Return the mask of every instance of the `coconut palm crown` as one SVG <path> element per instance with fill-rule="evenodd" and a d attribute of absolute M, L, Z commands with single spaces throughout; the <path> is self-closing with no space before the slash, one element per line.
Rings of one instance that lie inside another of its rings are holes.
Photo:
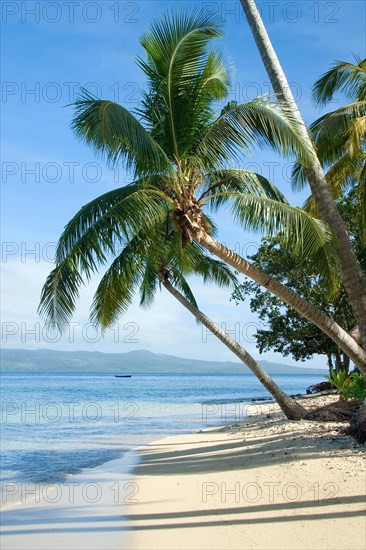
<path fill-rule="evenodd" d="M 313 95 L 316 105 L 326 105 L 333 100 L 337 93 L 342 93 L 351 102 L 320 117 L 310 125 L 310 131 L 317 149 L 318 157 L 326 171 L 326 179 L 335 198 L 339 198 L 348 188 L 355 188 L 358 199 L 358 204 L 360 236 L 366 244 L 366 154 L 365 150 L 366 140 L 366 60 L 354 55 L 354 62 L 339 61 L 316 81 L 313 87 Z M 294 167 L 294 183 L 297 188 L 303 188 L 306 183 L 305 169 L 298 163 Z M 316 214 L 314 199 L 309 199 L 305 205 L 310 213 Z"/>
<path fill-rule="evenodd" d="M 337 279 L 333 260 L 333 237 L 325 224 L 299 209 L 290 206 L 280 191 L 270 182 L 260 175 L 237 168 L 244 155 L 257 147 L 270 146 L 286 155 L 296 155 L 305 165 L 307 161 L 307 148 L 291 116 L 268 98 L 259 98 L 244 104 L 231 101 L 218 107 L 228 96 L 230 88 L 230 74 L 222 53 L 209 44 L 222 36 L 221 24 L 214 16 L 195 11 L 167 15 L 152 24 L 140 41 L 147 57 L 136 59 L 147 79 L 148 89 L 143 93 L 139 108 L 133 114 L 117 103 L 96 98 L 83 89 L 75 104 L 75 116 L 71 125 L 75 134 L 109 162 L 123 162 L 133 173 L 133 182 L 104 194 L 84 206 L 67 225 L 58 243 L 55 268 L 49 276 L 43 289 L 39 311 L 47 321 L 61 328 L 72 316 L 80 286 L 113 257 L 113 262 L 103 279 L 94 299 L 92 317 L 96 323 L 107 326 L 131 304 L 135 290 L 139 287 L 143 303 L 150 303 L 163 267 L 168 268 L 190 301 L 194 299 L 182 276 L 195 272 L 226 284 L 233 283 L 233 276 L 222 263 L 213 262 L 193 241 L 200 228 L 213 235 L 216 229 L 209 213 L 223 207 L 230 208 L 235 220 L 245 228 L 264 230 L 272 234 L 281 231 L 285 243 L 291 243 L 294 253 L 304 255 L 330 278 Z M 162 254 L 164 242 L 169 244 L 170 252 Z M 153 263 L 152 252 L 158 258 Z"/>

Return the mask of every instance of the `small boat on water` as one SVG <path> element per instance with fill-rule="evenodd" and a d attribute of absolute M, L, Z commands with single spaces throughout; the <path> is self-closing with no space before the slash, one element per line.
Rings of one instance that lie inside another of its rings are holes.
<path fill-rule="evenodd" d="M 120 378 L 130 378 L 133 376 L 131 375 L 115 375 L 115 377 Z"/>

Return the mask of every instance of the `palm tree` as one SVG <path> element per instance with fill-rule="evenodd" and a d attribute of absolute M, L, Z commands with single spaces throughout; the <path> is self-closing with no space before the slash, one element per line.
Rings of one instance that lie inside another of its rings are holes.
<path fill-rule="evenodd" d="M 254 38 L 276 95 L 284 106 L 292 111 L 298 131 L 307 145 L 308 151 L 311 157 L 311 162 L 305 166 L 305 172 L 321 218 L 330 226 L 337 240 L 337 254 L 345 288 L 347 292 L 359 327 L 364 348 L 366 349 L 366 276 L 358 262 L 350 241 L 345 224 L 339 213 L 324 175 L 322 167 L 302 117 L 294 99 L 283 71 L 256 6 L 254 0 L 240 0 Z M 338 83 L 343 78 L 338 78 Z"/>
<path fill-rule="evenodd" d="M 143 231 L 148 232 L 161 223 L 172 223 L 180 249 L 195 241 L 241 272 L 263 285 L 320 328 L 366 373 L 366 354 L 350 335 L 316 308 L 216 241 L 213 223 L 206 209 L 216 210 L 223 206 L 230 208 L 236 220 L 244 226 L 276 233 L 280 231 L 295 253 L 304 255 L 328 276 L 336 279 L 332 263 L 333 251 L 332 235 L 324 224 L 301 210 L 290 206 L 275 186 L 259 175 L 228 167 L 230 161 L 239 161 L 242 151 L 264 143 L 281 150 L 285 154 L 295 154 L 307 162 L 306 149 L 294 126 L 290 113 L 282 114 L 275 103 L 260 98 L 242 105 L 230 101 L 217 116 L 212 104 L 228 96 L 229 76 L 222 55 L 216 50 L 208 51 L 207 46 L 210 40 L 221 35 L 220 26 L 212 16 L 196 12 L 167 17 L 154 24 L 141 40 L 148 59 L 137 61 L 148 77 L 149 91 L 143 94 L 142 105 L 138 112 L 139 119 L 120 105 L 92 97 L 84 91 L 77 101 L 73 129 L 79 137 L 110 160 L 116 162 L 122 159 L 134 170 L 134 182 L 122 188 L 108 192 L 83 207 L 67 225 L 59 241 L 56 258 L 57 266 L 47 279 L 42 296 L 40 310 L 47 320 L 60 325 L 69 321 L 74 310 L 79 286 L 104 264 L 119 244 L 133 240 Z M 140 266 L 135 263 L 136 274 Z"/>

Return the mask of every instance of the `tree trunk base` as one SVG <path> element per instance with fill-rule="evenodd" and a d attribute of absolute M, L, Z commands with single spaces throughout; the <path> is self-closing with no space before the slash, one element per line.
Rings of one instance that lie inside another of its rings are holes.
<path fill-rule="evenodd" d="M 309 412 L 297 402 L 289 397 L 289 402 L 278 402 L 279 405 L 282 411 L 285 415 L 288 420 L 298 421 L 306 418 Z"/>

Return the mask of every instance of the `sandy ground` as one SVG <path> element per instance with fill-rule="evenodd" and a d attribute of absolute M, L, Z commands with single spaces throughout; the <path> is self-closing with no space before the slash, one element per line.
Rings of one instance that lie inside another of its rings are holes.
<path fill-rule="evenodd" d="M 366 549 L 364 447 L 359 446 L 351 438 L 339 435 L 338 428 L 343 424 L 326 424 L 303 421 L 287 422 L 275 404 L 267 404 L 248 408 L 254 415 L 244 421 L 190 435 L 170 437 L 141 448 L 137 457 L 133 453 L 72 477 L 67 483 L 49 489 L 38 503 L 26 503 L 3 512 L 1 550 L 62 549 L 118 550 L 169 549 L 226 549 L 292 549 Z M 310 409 L 320 404 L 319 397 L 302 401 Z M 135 463 L 134 478 L 127 474 L 126 462 Z M 331 402 L 336 397 L 327 397 L 320 400 Z"/>
<path fill-rule="evenodd" d="M 244 422 L 195 434 L 168 438 L 151 444 L 140 451 L 141 461 L 135 471 L 139 502 L 128 506 L 127 520 L 132 529 L 126 542 L 126 548 L 139 550 L 150 549 L 209 549 L 213 550 L 246 549 L 307 549 L 366 549 L 365 490 L 366 486 L 364 449 L 348 437 L 338 435 L 340 423 L 326 424 L 305 421 L 287 422 L 280 411 L 269 415 L 254 416 Z M 302 401 L 308 409 L 319 404 L 319 398 Z M 277 407 L 262 405 L 263 412 Z M 337 398 L 327 397 L 322 401 L 329 402 Z"/>

